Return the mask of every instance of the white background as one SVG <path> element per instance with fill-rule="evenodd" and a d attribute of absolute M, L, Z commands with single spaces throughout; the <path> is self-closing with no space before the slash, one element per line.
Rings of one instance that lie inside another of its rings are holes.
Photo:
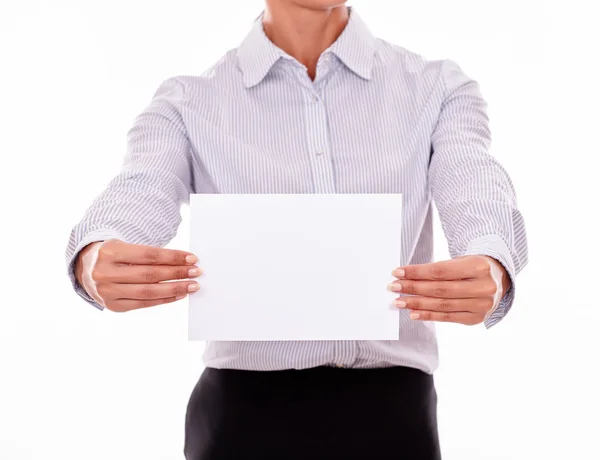
<path fill-rule="evenodd" d="M 0 185 L 1 189 L 0 456 L 2 460 L 49 459 L 183 459 L 184 407 L 202 369 L 202 343 L 187 343 L 185 302 L 122 315 L 98 312 L 73 294 L 66 276 L 63 256 L 70 228 L 118 170 L 125 150 L 125 133 L 163 79 L 175 75 L 200 73 L 241 41 L 263 6 L 261 0 L 65 1 L 0 1 Z M 516 303 L 507 318 L 490 330 L 454 325 L 439 326 L 441 365 L 436 375 L 441 443 L 445 460 L 560 458 L 579 459 L 600 458 L 597 435 L 599 425 L 598 326 L 600 318 L 598 294 L 598 137 L 599 107 L 598 35 L 593 1 L 357 0 L 352 3 L 376 35 L 432 58 L 447 57 L 456 60 L 467 73 L 479 81 L 489 104 L 494 140 L 493 150 L 512 176 L 527 225 L 530 244 L 530 263 L 518 281 Z M 187 248 L 187 209 L 183 210 L 185 220 L 170 247 Z M 437 226 L 436 259 L 447 258 L 445 239 Z"/>

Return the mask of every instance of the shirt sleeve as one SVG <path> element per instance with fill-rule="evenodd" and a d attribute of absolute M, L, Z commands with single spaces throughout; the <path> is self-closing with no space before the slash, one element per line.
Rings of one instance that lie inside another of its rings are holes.
<path fill-rule="evenodd" d="M 512 284 L 492 314 L 483 323 L 488 328 L 500 321 L 509 311 L 515 299 L 515 283 L 517 275 L 528 262 L 527 241 L 523 218 L 518 209 L 514 188 L 510 178 L 505 170 L 489 152 L 491 137 L 487 114 L 487 105 L 480 93 L 479 85 L 464 74 L 456 63 L 448 60 L 443 62 L 441 77 L 444 93 L 440 114 L 432 135 L 432 150 L 429 168 L 429 183 L 433 199 L 439 213 L 442 226 L 447 239 L 451 257 L 466 255 L 485 255 L 495 258 L 505 267 Z"/>
<path fill-rule="evenodd" d="M 72 229 L 66 251 L 66 259 L 68 275 L 76 292 L 90 304 L 100 309 L 104 308 L 93 300 L 77 282 L 74 272 L 74 263 L 80 250 L 90 243 L 115 238 L 130 243 L 157 246 L 164 246 L 174 237 L 181 220 L 180 210 L 181 204 L 188 202 L 192 188 L 191 151 L 186 131 L 179 109 L 184 89 L 178 78 L 171 78 L 162 82 L 148 105 L 135 119 L 133 125 L 127 134 L 127 151 L 119 174 L 110 181 L 107 187 L 94 201 L 85 213 L 81 221 Z"/>

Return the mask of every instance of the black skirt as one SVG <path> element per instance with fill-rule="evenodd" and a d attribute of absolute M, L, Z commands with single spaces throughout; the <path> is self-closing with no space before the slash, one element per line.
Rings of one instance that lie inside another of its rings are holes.
<path fill-rule="evenodd" d="M 432 376 L 416 369 L 405 367 L 373 369 L 349 369 L 329 367 L 319 367 L 305 370 L 265 371 L 248 371 L 206 368 L 190 396 L 186 414 L 184 454 L 187 460 L 272 459 L 283 460 L 354 459 L 377 460 L 391 459 L 420 460 L 437 460 L 441 459 L 436 418 L 437 397 Z"/>

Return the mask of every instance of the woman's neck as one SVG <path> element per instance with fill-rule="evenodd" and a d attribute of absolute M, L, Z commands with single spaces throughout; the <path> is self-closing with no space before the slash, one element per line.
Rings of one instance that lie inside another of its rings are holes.
<path fill-rule="evenodd" d="M 275 0 L 267 0 L 263 20 L 263 28 L 268 38 L 277 46 L 306 66 L 311 79 L 315 78 L 317 61 L 322 52 L 334 42 L 346 26 L 349 16 L 348 8 L 343 4 L 329 8 L 313 9 L 297 5 L 289 1 Z"/>

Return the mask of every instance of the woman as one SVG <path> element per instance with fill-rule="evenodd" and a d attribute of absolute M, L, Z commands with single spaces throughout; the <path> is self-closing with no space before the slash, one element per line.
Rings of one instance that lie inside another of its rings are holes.
<path fill-rule="evenodd" d="M 178 76 L 164 81 L 129 133 L 128 153 L 122 172 L 98 198 L 72 232 L 66 258 L 76 292 L 97 308 L 124 311 L 173 302 L 200 288 L 195 280 L 201 273 L 195 254 L 161 248 L 174 236 L 180 221 L 179 209 L 192 193 L 400 193 L 404 194 L 402 258 L 406 266 L 390 268 L 397 280 L 387 287 L 398 294 L 400 340 L 394 341 L 260 342 L 208 342 L 204 358 L 206 368 L 190 398 L 186 419 L 185 455 L 188 460 L 243 458 L 304 459 L 311 458 L 440 459 L 433 374 L 437 364 L 437 343 L 431 321 L 494 325 L 510 310 L 514 297 L 514 278 L 527 262 L 526 237 L 509 177 L 488 151 L 490 138 L 484 101 L 476 84 L 451 61 L 431 61 L 374 37 L 355 12 L 339 0 L 270 0 L 240 47 L 230 51 L 203 76 Z M 453 260 L 432 263 L 432 199 L 437 203 Z"/>

